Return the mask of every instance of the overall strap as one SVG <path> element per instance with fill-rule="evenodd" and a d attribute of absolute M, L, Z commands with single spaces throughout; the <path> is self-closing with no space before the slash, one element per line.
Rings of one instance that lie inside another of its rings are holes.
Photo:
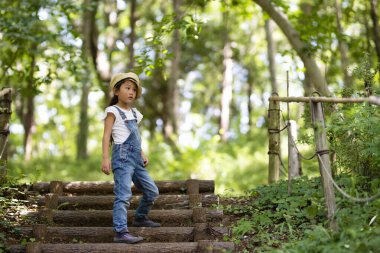
<path fill-rule="evenodd" d="M 124 122 L 125 121 L 127 120 L 127 118 L 125 114 L 119 107 L 115 106 L 114 106 L 118 111 Z M 133 108 L 131 109 L 134 117 L 137 122 L 137 116 L 135 111 Z"/>
<path fill-rule="evenodd" d="M 133 108 L 131 109 L 134 117 L 137 122 L 137 116 L 135 110 Z"/>

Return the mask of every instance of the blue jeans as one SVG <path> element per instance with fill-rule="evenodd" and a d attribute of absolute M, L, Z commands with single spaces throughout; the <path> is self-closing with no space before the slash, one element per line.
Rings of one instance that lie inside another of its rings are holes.
<path fill-rule="evenodd" d="M 113 208 L 113 227 L 115 232 L 128 232 L 127 219 L 127 210 L 130 205 L 130 201 L 132 196 L 131 185 L 131 181 L 133 184 L 144 193 L 136 210 L 135 218 L 141 218 L 147 216 L 155 200 L 158 196 L 159 192 L 157 187 L 152 179 L 149 175 L 147 170 L 144 166 L 143 159 L 141 155 L 141 143 L 136 121 L 130 120 L 125 123 L 131 131 L 130 135 L 124 143 L 120 144 L 114 144 L 112 151 L 112 168 L 114 176 L 114 190 L 115 198 Z"/>

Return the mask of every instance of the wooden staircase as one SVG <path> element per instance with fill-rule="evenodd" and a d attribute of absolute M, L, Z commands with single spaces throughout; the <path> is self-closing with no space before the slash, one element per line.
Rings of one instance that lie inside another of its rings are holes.
<path fill-rule="evenodd" d="M 34 226 L 19 228 L 23 236 L 33 237 L 37 241 L 29 243 L 25 246 L 15 245 L 11 246 L 11 252 L 44 253 L 62 253 L 97 252 L 101 253 L 116 252 L 146 253 L 167 252 L 185 253 L 190 252 L 234 252 L 234 244 L 230 242 L 224 242 L 222 238 L 229 235 L 229 230 L 224 225 L 228 220 L 221 211 L 214 209 L 219 199 L 214 193 L 214 181 L 208 180 L 190 180 L 184 181 L 160 181 L 156 182 L 160 195 L 149 214 L 150 219 L 162 223 L 160 228 L 141 228 L 129 227 L 130 233 L 144 237 L 144 241 L 134 245 L 113 243 L 112 214 L 113 198 L 113 182 L 67 182 L 53 181 L 49 183 L 38 183 L 33 185 L 32 190 L 36 193 L 36 200 L 38 204 L 38 210 L 27 213 L 27 218 L 39 221 Z M 135 188 L 131 188 L 134 194 L 128 213 L 128 222 L 133 221 L 134 211 L 142 194 Z"/>

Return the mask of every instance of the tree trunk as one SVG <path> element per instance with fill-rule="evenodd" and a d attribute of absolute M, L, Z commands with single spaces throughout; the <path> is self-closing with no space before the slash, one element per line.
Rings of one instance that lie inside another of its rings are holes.
<path fill-rule="evenodd" d="M 134 46 L 136 39 L 136 32 L 135 30 L 137 18 L 136 11 L 136 0 L 131 0 L 130 2 L 131 6 L 130 13 L 130 23 L 131 31 L 129 37 L 130 41 L 128 47 L 129 54 L 129 58 L 128 71 L 130 71 L 134 68 L 135 62 L 135 57 Z"/>
<path fill-rule="evenodd" d="M 82 24 L 83 41 L 82 52 L 82 57 L 85 63 L 87 75 L 83 77 L 81 95 L 80 107 L 79 130 L 77 136 L 77 159 L 86 159 L 88 155 L 87 152 L 87 146 L 89 122 L 88 115 L 88 97 L 90 89 L 91 77 L 91 72 L 96 72 L 97 60 L 97 32 L 96 28 L 95 17 L 97 10 L 98 5 L 96 0 L 96 5 L 94 5 L 92 1 L 86 0 L 84 3 L 85 10 L 83 15 Z"/>
<path fill-rule="evenodd" d="M 101 56 L 107 59 L 102 59 L 103 64 L 97 65 L 97 70 L 100 83 L 102 83 L 105 85 L 100 85 L 101 90 L 104 92 L 104 97 L 102 101 L 104 107 L 108 106 L 110 100 L 112 95 L 108 84 L 110 82 L 112 74 L 113 58 L 113 54 L 115 50 L 117 38 L 121 37 L 119 33 L 118 23 L 119 19 L 119 14 L 116 6 L 116 2 L 105 2 L 104 13 L 104 22 L 106 29 L 110 29 L 110 32 L 106 33 L 105 43 L 105 47 L 102 52 L 98 50 L 98 57 Z M 113 17 L 114 13 L 118 13 L 116 17 Z"/>
<path fill-rule="evenodd" d="M 252 109 L 251 96 L 253 92 L 253 87 L 254 79 L 253 70 L 251 70 L 253 69 L 249 70 L 247 80 L 248 84 L 247 85 L 247 101 L 248 119 L 248 125 L 251 132 L 252 129 L 252 121 L 251 117 L 252 113 Z"/>
<path fill-rule="evenodd" d="M 272 93 L 278 93 L 278 85 L 276 79 L 275 56 L 276 50 L 275 43 L 273 39 L 272 34 L 273 25 L 271 20 L 267 19 L 265 22 L 265 29 L 267 44 L 267 55 L 269 64 L 270 80 L 272 89 Z"/>
<path fill-rule="evenodd" d="M 35 96 L 34 83 L 34 73 L 36 65 L 36 56 L 34 51 L 36 50 L 37 46 L 33 44 L 32 49 L 31 58 L 31 62 L 29 76 L 27 82 L 27 92 L 25 113 L 23 119 L 23 124 L 25 133 L 24 136 L 24 157 L 25 161 L 29 161 L 31 157 L 32 149 L 32 134 L 35 123 L 34 114 L 34 100 Z"/>
<path fill-rule="evenodd" d="M 371 31 L 369 22 L 367 15 L 362 15 L 363 17 L 363 23 L 365 28 L 366 46 L 366 52 L 371 55 L 373 52 L 372 53 L 371 38 Z M 366 10 L 364 13 L 368 12 L 367 11 L 367 9 Z M 371 57 L 369 60 L 371 61 Z M 367 7 L 367 5 L 366 4 L 366 9 Z"/>
<path fill-rule="evenodd" d="M 341 23 L 342 16 L 341 5 L 340 0 L 335 0 L 335 9 L 338 34 L 338 39 L 339 49 L 341 57 L 341 70 L 344 76 L 343 78 L 344 84 L 344 86 L 348 88 L 352 87 L 352 81 L 348 71 L 349 62 L 347 54 L 348 52 L 348 48 L 347 44 L 342 37 L 343 35 L 343 29 Z"/>
<path fill-rule="evenodd" d="M 168 89 L 167 106 L 168 120 L 165 126 L 165 133 L 166 137 L 171 138 L 178 133 L 178 123 L 179 115 L 178 111 L 179 107 L 179 91 L 177 83 L 180 73 L 180 68 L 179 66 L 181 54 L 180 35 L 179 31 L 176 27 L 173 32 L 172 48 L 173 52 L 173 58 L 171 64 L 171 71 L 168 84 Z M 177 19 L 181 14 L 180 8 L 181 2 L 180 0 L 173 0 L 173 6 L 174 14 Z"/>
<path fill-rule="evenodd" d="M 89 121 L 88 116 L 88 104 L 89 86 L 87 82 L 89 81 L 85 80 L 82 85 L 80 107 L 80 112 L 79 131 L 77 137 L 77 159 L 86 159 L 87 157 L 87 145 Z"/>
<path fill-rule="evenodd" d="M 378 19 L 377 10 L 377 0 L 370 0 L 370 9 L 371 17 L 373 25 L 373 38 L 375 45 L 378 62 L 380 62 L 380 39 Z"/>
<path fill-rule="evenodd" d="M 313 92 L 313 85 L 309 74 L 307 70 L 306 69 L 305 76 L 303 82 L 304 90 L 304 94 L 306 97 L 311 96 L 311 95 Z"/>
<path fill-rule="evenodd" d="M 228 137 L 227 131 L 228 132 L 230 121 L 230 106 L 232 98 L 232 53 L 231 44 L 229 38 L 228 11 L 223 12 L 223 21 L 225 25 L 225 30 L 223 38 L 224 45 L 223 52 L 223 70 L 222 91 L 221 106 L 220 129 L 219 133 L 222 140 L 226 141 Z"/>
<path fill-rule="evenodd" d="M 303 62 L 309 74 L 315 89 L 323 95 L 331 95 L 330 91 L 329 91 L 324 78 L 314 59 L 309 56 L 304 49 L 308 46 L 301 39 L 299 33 L 295 30 L 286 16 L 281 12 L 275 9 L 271 2 L 267 0 L 252 0 L 257 4 L 265 11 L 267 12 L 269 16 L 273 19 L 283 32 L 288 39 L 291 45 Z"/>

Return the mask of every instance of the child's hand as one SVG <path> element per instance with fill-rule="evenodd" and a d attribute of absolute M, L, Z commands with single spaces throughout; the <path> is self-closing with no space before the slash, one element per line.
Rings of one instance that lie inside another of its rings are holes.
<path fill-rule="evenodd" d="M 149 164 L 149 158 L 148 160 L 147 156 L 144 156 L 146 155 L 142 152 L 141 151 L 141 155 L 143 159 L 143 163 L 145 167 Z"/>
<path fill-rule="evenodd" d="M 106 173 L 104 174 L 109 175 L 111 170 L 111 163 L 109 159 L 103 159 L 102 164 L 102 169 L 103 173 Z"/>

